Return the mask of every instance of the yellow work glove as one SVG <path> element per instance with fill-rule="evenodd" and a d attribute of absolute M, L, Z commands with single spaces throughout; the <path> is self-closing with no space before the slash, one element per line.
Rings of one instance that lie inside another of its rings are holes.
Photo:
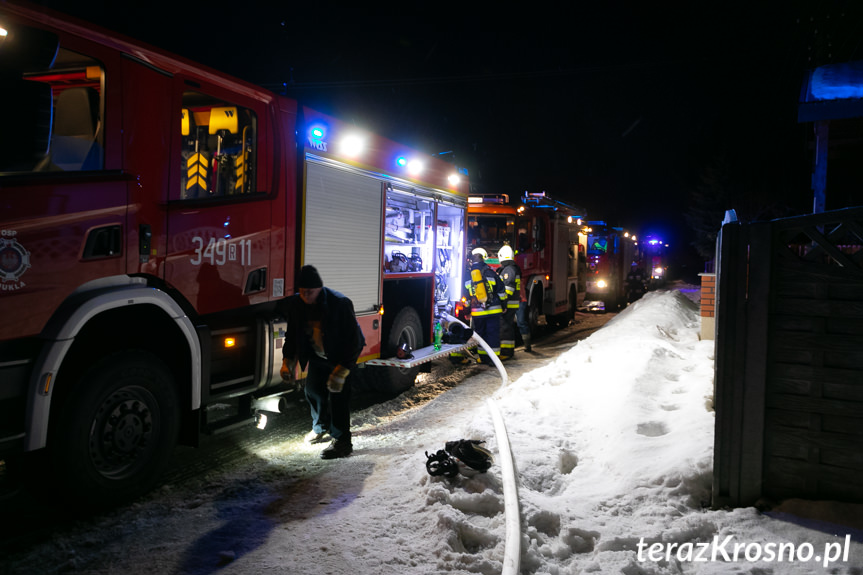
<path fill-rule="evenodd" d="M 327 388 L 332 393 L 340 393 L 343 389 L 345 381 L 349 373 L 349 369 L 337 366 L 330 375 L 327 384 Z"/>
<path fill-rule="evenodd" d="M 296 360 L 289 361 L 285 358 L 283 358 L 283 362 L 280 371 L 280 375 L 283 381 L 288 382 L 292 382 L 295 378 L 295 374 Z"/>

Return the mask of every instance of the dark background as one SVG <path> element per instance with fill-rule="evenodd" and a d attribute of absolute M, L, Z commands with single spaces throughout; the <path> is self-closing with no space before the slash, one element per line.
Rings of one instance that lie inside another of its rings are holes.
<path fill-rule="evenodd" d="M 580 2 L 550 6 L 543 3 L 495 4 L 484 8 L 430 3 L 401 5 L 275 2 L 152 2 L 140 5 L 113 1 L 66 2 L 45 0 L 39 3 L 109 28 L 295 98 L 308 105 L 429 153 L 451 152 L 445 156 L 468 170 L 476 192 L 517 195 L 538 190 L 585 208 L 589 216 L 645 234 L 662 234 L 674 249 L 677 275 L 690 277 L 703 270 L 704 260 L 691 245 L 706 228 L 718 228 L 724 209 L 735 208 L 743 220 L 764 219 L 811 211 L 812 125 L 797 123 L 797 106 L 805 71 L 818 65 L 863 58 L 863 1 L 730 3 Z"/>

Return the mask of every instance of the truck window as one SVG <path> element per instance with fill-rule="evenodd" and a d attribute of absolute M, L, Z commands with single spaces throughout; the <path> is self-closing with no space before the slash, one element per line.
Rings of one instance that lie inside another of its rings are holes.
<path fill-rule="evenodd" d="M 257 119 L 253 110 L 200 93 L 188 91 L 183 94 L 180 116 L 181 120 L 180 187 L 177 197 L 184 200 L 222 197 L 255 193 L 256 156 L 257 144 Z"/>
<path fill-rule="evenodd" d="M 103 100 L 105 76 L 102 66 L 93 58 L 59 47 L 53 61 L 33 62 L 13 74 L 9 83 L 3 86 L 10 99 L 10 130 L 16 134 L 16 138 L 5 139 L 0 156 L 0 172 L 86 171 L 103 169 L 104 155 L 104 105 Z"/>
<path fill-rule="evenodd" d="M 531 250 L 530 233 L 530 220 L 525 218 L 520 218 L 518 222 L 517 231 L 517 248 L 519 253 L 525 253 Z"/>
<path fill-rule="evenodd" d="M 546 220 L 542 217 L 538 217 L 534 219 L 534 247 L 535 251 L 541 251 L 545 248 L 546 232 Z"/>
<path fill-rule="evenodd" d="M 388 187 L 386 205 L 385 256 L 385 270 L 389 273 L 412 272 L 430 272 L 434 254 L 433 203 L 429 200 L 417 196 L 407 191 L 400 191 Z"/>
<path fill-rule="evenodd" d="M 491 257 L 495 257 L 500 248 L 506 244 L 513 245 L 515 222 L 513 217 L 502 214 L 475 214 L 469 216 L 468 241 L 468 246 L 471 250 L 477 247 L 485 248 Z"/>

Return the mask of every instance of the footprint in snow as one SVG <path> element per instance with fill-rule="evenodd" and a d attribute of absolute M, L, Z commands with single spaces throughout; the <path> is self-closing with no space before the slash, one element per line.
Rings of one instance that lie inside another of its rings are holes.
<path fill-rule="evenodd" d="M 658 437 L 667 434 L 669 431 L 665 423 L 656 421 L 649 421 L 651 422 L 638 423 L 636 432 L 640 435 L 650 437 Z"/>

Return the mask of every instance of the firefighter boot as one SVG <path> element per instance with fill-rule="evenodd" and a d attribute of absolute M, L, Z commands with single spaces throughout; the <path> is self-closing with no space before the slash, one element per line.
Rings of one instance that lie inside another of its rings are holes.
<path fill-rule="evenodd" d="M 524 347 L 524 351 L 528 352 L 532 352 L 531 339 L 531 335 L 529 334 L 522 334 L 522 336 Z"/>

